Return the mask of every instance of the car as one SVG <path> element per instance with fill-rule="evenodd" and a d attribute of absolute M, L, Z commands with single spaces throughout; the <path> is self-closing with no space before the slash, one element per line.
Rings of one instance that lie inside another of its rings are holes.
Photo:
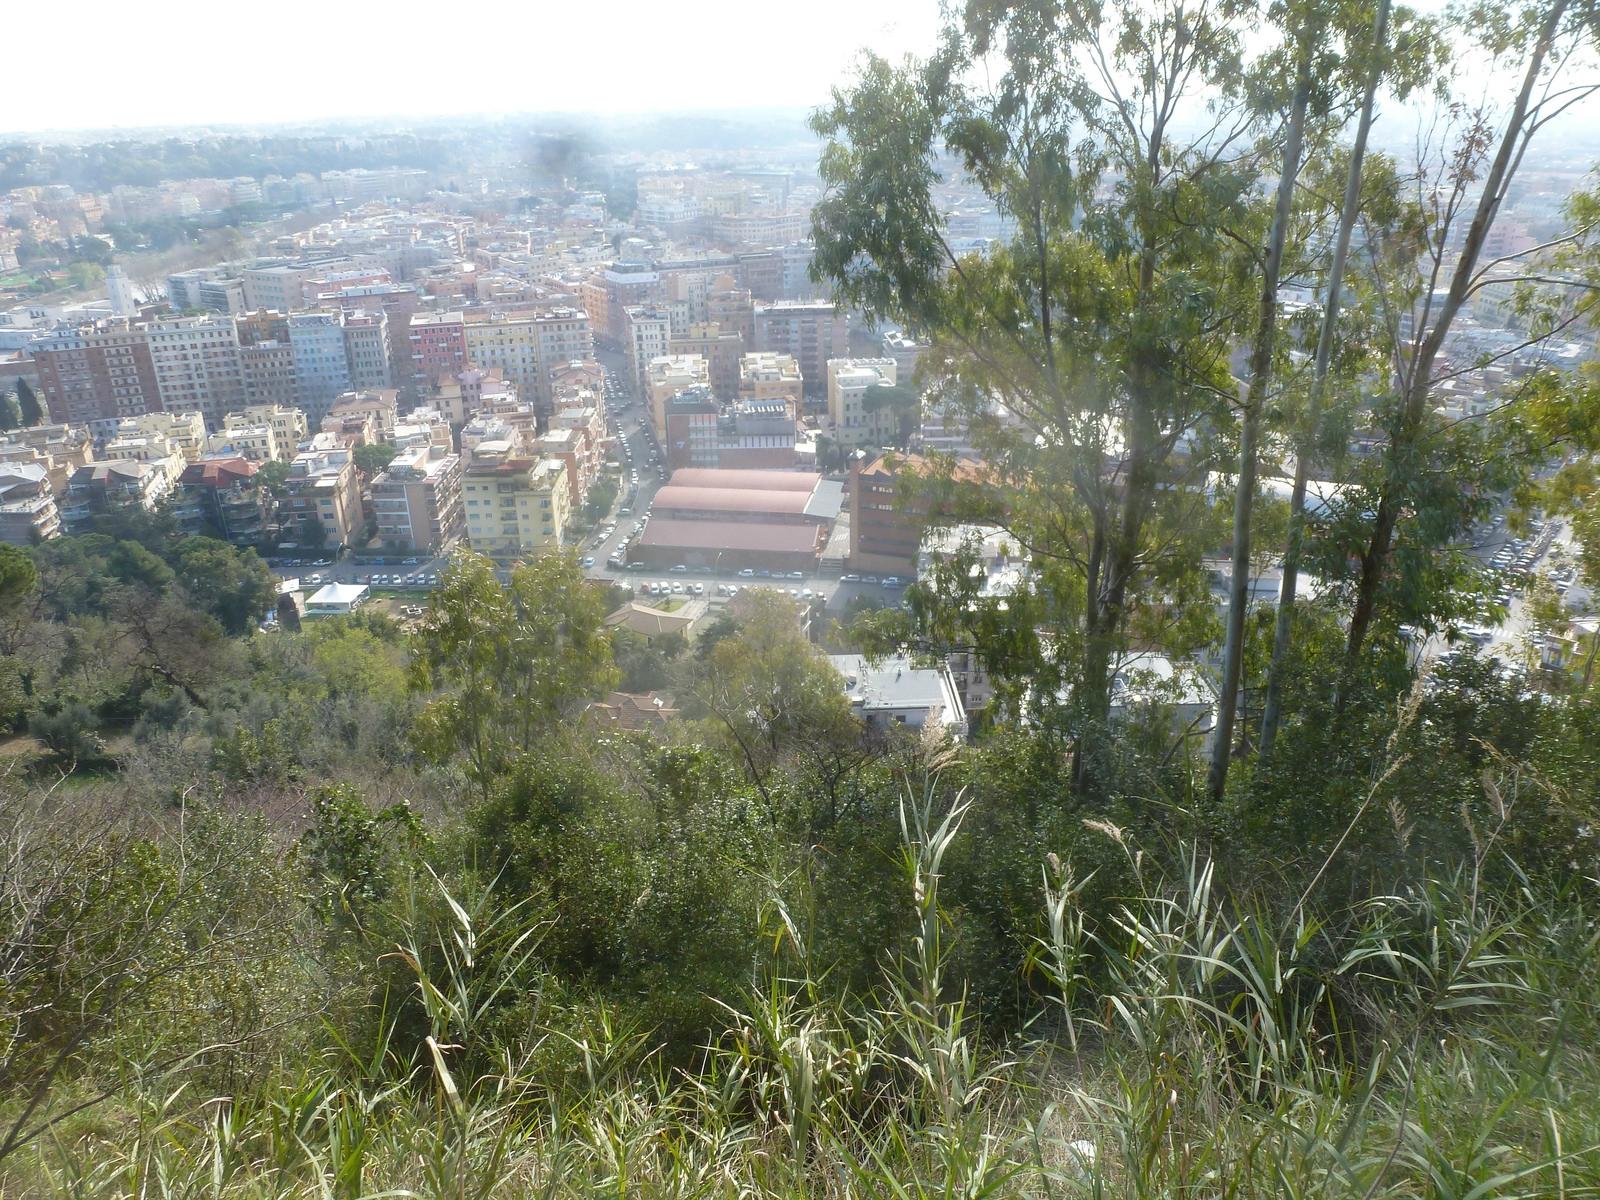
<path fill-rule="evenodd" d="M 697 596 L 705 595 L 705 585 L 699 582 L 695 582 L 689 585 L 690 591 Z"/>
<path fill-rule="evenodd" d="M 586 568 L 593 567 L 595 564 L 595 560 L 593 556 L 584 556 L 581 560 L 581 565 Z"/>
<path fill-rule="evenodd" d="M 793 570 L 788 573 L 788 578 L 793 579 L 803 579 L 806 577 L 804 572 L 797 570 Z"/>
<path fill-rule="evenodd" d="M 880 581 L 878 576 L 869 574 L 862 577 L 861 583 L 869 584 L 878 584 Z"/>
<path fill-rule="evenodd" d="M 646 569 L 647 565 L 641 561 L 633 562 L 627 564 L 627 569 L 631 571 L 638 571 Z"/>
<path fill-rule="evenodd" d="M 859 582 L 861 578 L 859 574 L 853 573 L 845 573 L 840 578 L 840 582 Z"/>
<path fill-rule="evenodd" d="M 624 507 L 618 510 L 618 515 L 624 517 L 632 515 L 632 509 L 628 507 Z"/>
<path fill-rule="evenodd" d="M 755 576 L 756 578 L 767 579 L 772 578 L 772 572 L 769 570 L 764 568 L 756 571 Z"/>
<path fill-rule="evenodd" d="M 715 587 L 715 594 L 719 596 L 724 596 L 728 595 L 729 589 L 729 585 L 718 583 Z"/>
<path fill-rule="evenodd" d="M 756 574 L 755 570 L 751 568 L 742 568 L 737 573 L 738 578 L 754 578 Z"/>
<path fill-rule="evenodd" d="M 426 585 L 432 587 L 438 585 L 438 575 L 431 573 L 426 576 Z"/>
<path fill-rule="evenodd" d="M 788 593 L 791 598 L 798 599 L 800 598 L 800 590 L 791 588 Z"/>
<path fill-rule="evenodd" d="M 684 564 L 679 563 L 670 568 L 670 573 L 679 574 L 686 574 L 688 571 L 688 567 Z"/>
<path fill-rule="evenodd" d="M 682 582 L 674 581 L 671 585 L 671 594 L 680 595 L 685 593 L 685 586 Z"/>
<path fill-rule="evenodd" d="M 736 596 L 740 593 L 741 589 L 740 585 L 728 585 L 728 590 L 727 594 L 730 599 Z"/>
<path fill-rule="evenodd" d="M 883 578 L 882 585 L 887 588 L 897 588 L 905 585 L 897 576 L 888 576 Z"/>
<path fill-rule="evenodd" d="M 801 591 L 802 598 L 806 600 L 810 600 L 814 598 L 815 594 L 811 588 L 806 588 Z"/>

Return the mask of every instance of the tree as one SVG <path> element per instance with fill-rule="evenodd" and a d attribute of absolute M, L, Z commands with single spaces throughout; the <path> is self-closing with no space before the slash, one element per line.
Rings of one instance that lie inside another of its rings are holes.
<path fill-rule="evenodd" d="M 719 640 L 702 662 L 691 693 L 695 705 L 720 725 L 745 763 L 749 775 L 771 810 L 774 803 L 769 776 L 778 763 L 788 756 L 843 742 L 858 743 L 861 731 L 850 710 L 840 676 L 800 631 L 798 609 L 788 597 L 774 590 L 757 588 L 745 592 L 738 631 Z"/>
<path fill-rule="evenodd" d="M 275 497 L 282 498 L 285 494 L 285 483 L 289 475 L 290 465 L 277 460 L 272 460 L 262 464 L 257 474 L 258 481 Z"/>
<path fill-rule="evenodd" d="M 353 453 L 354 464 L 363 476 L 369 479 L 384 470 L 394 458 L 398 451 L 394 445 L 387 443 L 365 443 L 356 447 Z"/>
<path fill-rule="evenodd" d="M 34 392 L 25 379 L 18 378 L 15 391 L 20 411 L 21 423 L 24 428 L 31 428 L 44 422 L 45 416 Z"/>
<path fill-rule="evenodd" d="M 172 556 L 176 581 L 193 603 L 215 617 L 229 636 L 241 636 L 250 632 L 275 602 L 276 586 L 273 576 L 253 550 L 241 550 L 221 541 L 204 537 L 188 537 L 179 542 Z"/>
<path fill-rule="evenodd" d="M 603 625 L 603 594 L 588 583 L 571 553 L 547 555 L 514 568 L 509 586 L 501 585 L 488 558 L 464 550 L 455 556 L 431 597 L 412 661 L 412 687 L 433 697 L 417 721 L 424 747 L 437 756 L 464 754 L 471 775 L 486 798 L 493 781 L 513 757 L 532 748 L 539 737 L 577 713 L 585 703 L 617 679 Z"/>
<path fill-rule="evenodd" d="M 292 595 L 288 591 L 279 595 L 276 609 L 279 625 L 285 632 L 296 633 L 301 632 L 301 620 L 298 607 Z"/>
<path fill-rule="evenodd" d="M 1241 4 L 1225 3 L 1192 9 L 1161 3 L 1092 7 L 1046 1 L 1022 6 L 968 6 L 945 31 L 943 50 L 931 61 L 898 69 L 869 56 L 857 82 L 814 117 L 814 128 L 828 140 L 820 165 L 826 193 L 813 211 L 816 268 L 845 302 L 931 334 L 926 370 L 936 401 L 966 410 L 994 480 L 985 517 L 1004 519 L 1044 567 L 1038 584 L 1049 635 L 1018 672 L 1030 673 L 1052 656 L 1065 688 L 1035 688 L 1035 698 L 1071 697 L 1064 714 L 1076 743 L 1079 788 L 1092 783 L 1091 755 L 1108 723 L 1112 664 L 1142 611 L 1200 594 L 1178 576 L 1198 568 L 1198 551 L 1185 540 L 1196 510 L 1193 492 L 1175 479 L 1174 449 L 1217 420 L 1220 399 L 1233 393 L 1226 358 L 1249 305 L 1243 281 L 1230 272 L 1230 232 L 1246 226 L 1258 168 L 1255 149 L 1240 143 L 1252 117 L 1239 106 Z M 934 195 L 945 151 L 1017 227 L 1011 243 L 983 258 L 953 254 Z M 990 52 L 1004 46 L 1005 72 L 982 92 Z M 995 399 L 1017 420 L 1012 430 L 993 419 Z M 1214 114 L 1180 128 L 1180 111 Z"/>
<path fill-rule="evenodd" d="M 7 544 L 0 544 L 0 616 L 8 615 L 20 607 L 38 586 L 38 570 L 30 554 L 18 547 Z"/>
<path fill-rule="evenodd" d="M 11 394 L 0 392 L 0 433 L 15 431 L 19 426 L 18 409 Z"/>
<path fill-rule="evenodd" d="M 1457 316 L 1494 270 L 1515 263 L 1523 281 L 1540 278 L 1523 253 L 1481 262 L 1493 225 L 1512 188 L 1531 142 L 1546 125 L 1600 88 L 1594 82 L 1555 87 L 1547 77 L 1592 44 L 1594 15 L 1591 6 L 1569 0 L 1547 0 L 1516 11 L 1485 3 L 1472 10 L 1472 27 L 1488 52 L 1520 62 L 1521 78 L 1497 137 L 1487 110 L 1472 111 L 1452 156 L 1447 178 L 1436 185 L 1430 202 L 1437 217 L 1415 277 L 1427 281 L 1426 295 L 1418 295 L 1411 330 L 1402 338 L 1396 317 L 1392 407 L 1388 415 L 1389 433 L 1354 588 L 1343 674 L 1346 683 L 1355 676 L 1370 631 L 1383 603 L 1383 587 L 1389 580 L 1399 526 L 1404 515 L 1427 503 L 1416 488 L 1434 478 L 1440 449 L 1427 439 L 1429 400 L 1438 381 L 1434 367 Z M 1425 537 L 1418 550 L 1426 552 L 1456 536 L 1460 523 L 1448 520 L 1412 523 Z M 1469 210 L 1472 214 L 1457 254 L 1448 258 L 1456 224 Z M 1566 233 L 1556 241 L 1564 246 L 1588 237 L 1593 226 Z M 1448 279 L 1441 299 L 1436 285 Z"/>
<path fill-rule="evenodd" d="M 1350 156 L 1344 194 L 1323 296 L 1323 305 L 1307 410 L 1295 442 L 1295 470 L 1291 488 L 1288 535 L 1285 546 L 1273 645 L 1269 667 L 1259 747 L 1261 756 L 1269 759 L 1281 717 L 1283 678 L 1290 644 L 1305 531 L 1305 502 L 1311 462 L 1318 433 L 1343 297 L 1344 271 L 1352 237 L 1359 217 L 1363 167 L 1389 36 L 1390 0 L 1378 0 L 1363 98 Z"/>

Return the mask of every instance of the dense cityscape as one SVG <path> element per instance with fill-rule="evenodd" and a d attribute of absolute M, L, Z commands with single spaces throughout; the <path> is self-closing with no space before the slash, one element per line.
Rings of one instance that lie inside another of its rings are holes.
<path fill-rule="evenodd" d="M 1600 181 L 1600 21 L 1574 0 L 1434 13 L 1392 6 L 1001 3 L 929 10 L 906 0 L 902 20 L 838 35 L 838 67 L 805 107 L 625 113 L 628 83 L 664 78 L 665 42 L 621 38 L 586 69 L 618 111 L 590 116 L 549 80 L 551 113 L 366 118 L 373 97 L 308 122 L 196 123 L 0 133 L 0 1195 L 298 1197 L 523 1195 L 1492 1198 L 1600 1193 Z"/>

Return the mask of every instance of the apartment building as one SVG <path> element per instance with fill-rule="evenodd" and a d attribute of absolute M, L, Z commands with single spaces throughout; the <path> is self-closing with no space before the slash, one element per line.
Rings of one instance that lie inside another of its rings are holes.
<path fill-rule="evenodd" d="M 668 354 L 671 334 L 670 315 L 664 307 L 657 305 L 634 305 L 625 310 L 624 335 L 623 339 L 629 363 L 632 386 L 636 395 L 646 395 L 648 366 L 652 360 Z"/>
<path fill-rule="evenodd" d="M 169 412 L 201 414 L 207 429 L 214 431 L 220 428 L 224 414 L 241 408 L 246 402 L 237 328 L 233 316 L 211 315 L 157 320 L 147 325 L 147 336 L 163 409 Z"/>
<path fill-rule="evenodd" d="M 113 437 L 106 441 L 104 457 L 132 457 L 144 461 L 175 454 L 186 462 L 194 461 L 206 451 L 206 426 L 199 412 L 170 413 L 156 412 L 125 419 L 119 422 Z M 113 447 L 119 444 L 128 448 L 123 454 L 113 453 Z M 140 447 L 149 447 L 148 452 Z"/>
<path fill-rule="evenodd" d="M 343 331 L 343 314 L 338 312 L 293 313 L 287 318 L 288 338 L 293 354 L 297 393 L 297 404 L 307 415 L 308 425 L 319 426 L 334 401 L 352 387 Z"/>
<path fill-rule="evenodd" d="M 332 273 L 351 270 L 361 265 L 350 257 L 338 256 L 287 264 L 267 265 L 244 269 L 241 276 L 246 306 L 249 310 L 270 309 L 288 313 L 305 305 L 305 286 L 308 281 L 326 278 Z"/>
<path fill-rule="evenodd" d="M 459 456 L 431 446 L 405 450 L 392 461 L 387 469 L 374 479 L 370 489 L 378 536 L 385 544 L 416 552 L 439 553 L 450 549 L 466 531 L 462 497 L 463 466 Z"/>
<path fill-rule="evenodd" d="M 395 386 L 390 354 L 391 346 L 388 316 L 383 310 L 354 309 L 345 312 L 343 327 L 346 356 L 351 384 L 354 389 L 389 388 Z"/>
<path fill-rule="evenodd" d="M 698 387 L 710 389 L 709 367 L 705 359 L 698 355 L 662 355 L 654 359 L 647 365 L 646 384 L 642 393 L 657 440 L 664 442 L 667 436 L 666 407 L 670 398 L 684 389 Z"/>
<path fill-rule="evenodd" d="M 739 393 L 741 360 L 748 347 L 738 330 L 726 329 L 712 323 L 691 325 L 683 334 L 669 339 L 668 354 L 693 354 L 701 356 L 707 362 L 711 388 L 720 400 L 732 401 Z"/>
<path fill-rule="evenodd" d="M 650 263 L 618 261 L 607 267 L 581 288 L 580 294 L 596 334 L 627 347 L 626 310 L 631 307 L 649 304 L 663 298 L 661 275 Z"/>
<path fill-rule="evenodd" d="M 346 392 L 336 400 L 321 423 L 320 431 L 334 434 L 343 445 L 351 446 L 390 441 L 398 421 L 398 392 L 394 388 Z"/>
<path fill-rule="evenodd" d="M 258 478 L 259 462 L 235 456 L 207 457 L 187 466 L 179 479 L 177 500 L 173 511 L 180 528 L 186 533 L 217 537 L 239 546 L 260 546 L 268 527 L 271 510 L 270 497 Z"/>
<path fill-rule="evenodd" d="M 797 466 L 795 402 L 787 396 L 722 402 L 703 386 L 680 391 L 666 405 L 667 437 L 664 444 L 668 465 L 674 471 L 684 468 L 788 470 Z"/>
<path fill-rule="evenodd" d="M 134 505 L 151 512 L 171 491 L 173 477 L 157 462 L 121 459 L 88 464 L 74 471 L 60 505 L 60 517 L 66 532 L 81 533 L 89 530 L 95 517 Z"/>
<path fill-rule="evenodd" d="M 571 490 L 566 465 L 558 459 L 522 457 L 508 447 L 492 450 L 486 443 L 464 474 L 463 491 L 467 536 L 474 549 L 502 560 L 561 546 L 571 517 Z"/>
<path fill-rule="evenodd" d="M 871 391 L 881 385 L 894 385 L 898 379 L 895 360 L 888 358 L 832 359 L 827 364 L 828 431 L 838 444 L 848 447 L 882 446 L 893 440 L 895 415 L 890 406 L 871 403 Z"/>
<path fill-rule="evenodd" d="M 809 214 L 801 211 L 785 211 L 773 213 L 753 212 L 728 213 L 712 218 L 712 239 L 730 247 L 775 246 L 790 242 L 797 242 L 805 236 L 809 223 Z"/>
<path fill-rule="evenodd" d="M 0 543 L 27 547 L 60 535 L 62 526 L 58 506 L 47 468 L 41 464 L 28 462 L 0 462 Z"/>
<path fill-rule="evenodd" d="M 741 400 L 762 400 L 789 399 L 798 413 L 803 399 L 803 380 L 798 363 L 791 355 L 774 352 L 752 352 L 744 354 L 740 361 L 738 395 Z"/>
<path fill-rule="evenodd" d="M 146 330 L 127 319 L 111 319 L 71 328 L 61 328 L 30 342 L 30 352 L 37 366 L 46 407 L 53 417 L 68 424 L 88 426 L 93 437 L 105 437 L 121 419 L 161 410 L 162 403 Z"/>
<path fill-rule="evenodd" d="M 430 407 L 418 407 L 397 421 L 388 439 L 399 449 L 407 449 L 419 447 L 431 447 L 447 451 L 454 448 L 450 422 L 438 409 Z"/>
<path fill-rule="evenodd" d="M 819 397 L 826 392 L 827 360 L 845 357 L 848 353 L 848 335 L 846 319 L 832 303 L 787 301 L 755 307 L 755 350 L 777 352 L 791 355 L 799 365 L 807 397 Z"/>
<path fill-rule="evenodd" d="M 322 541 L 332 546 L 357 544 L 364 525 L 359 486 L 352 453 L 348 448 L 310 450 L 297 454 L 291 463 L 277 511 L 287 540 Z M 307 538 L 307 526 L 314 522 L 320 530 L 318 536 Z"/>
<path fill-rule="evenodd" d="M 725 330 L 733 330 L 741 333 L 747 352 L 755 345 L 754 304 L 752 294 L 748 289 L 735 287 L 731 276 L 721 276 L 707 296 L 705 321 L 716 325 Z"/>
<path fill-rule="evenodd" d="M 59 497 L 65 492 L 71 474 L 78 468 L 95 460 L 93 442 L 86 428 L 61 424 L 49 424 L 14 431 L 0 438 L 0 464 L 34 465 L 44 470 L 53 493 Z"/>
<path fill-rule="evenodd" d="M 413 315 L 409 328 L 412 374 L 417 387 L 430 390 L 443 380 L 454 376 L 469 366 L 464 314 L 458 311 Z"/>

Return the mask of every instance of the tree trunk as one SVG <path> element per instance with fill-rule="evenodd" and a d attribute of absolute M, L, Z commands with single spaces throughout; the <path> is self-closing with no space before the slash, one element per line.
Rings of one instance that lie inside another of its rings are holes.
<path fill-rule="evenodd" d="M 1292 623 L 1304 537 L 1306 496 L 1312 450 L 1316 444 L 1342 297 L 1342 281 L 1354 227 L 1359 217 L 1362 174 L 1367 142 L 1374 117 L 1376 92 L 1386 63 L 1387 30 L 1391 7 L 1390 0 L 1379 0 L 1371 50 L 1373 57 L 1352 150 L 1342 208 L 1331 262 L 1307 411 L 1297 449 L 1272 653 L 1269 667 L 1259 751 L 1263 760 L 1270 756 L 1281 719 L 1282 687 L 1292 635 Z"/>
<path fill-rule="evenodd" d="M 1268 246 L 1262 264 L 1262 282 L 1255 339 L 1250 360 L 1250 374 L 1240 427 L 1239 462 L 1232 534 L 1232 563 L 1222 677 L 1217 720 L 1213 733 L 1208 790 L 1213 803 L 1222 799 L 1229 771 L 1244 652 L 1244 634 L 1248 607 L 1253 499 L 1257 469 L 1257 445 L 1262 408 L 1271 378 L 1276 336 L 1279 283 L 1288 227 L 1292 214 L 1294 187 L 1301 167 L 1304 127 L 1311 86 L 1311 30 L 1304 30 L 1302 37 L 1296 82 Z"/>
<path fill-rule="evenodd" d="M 1438 318 L 1419 346 L 1404 386 L 1402 410 L 1386 456 L 1385 483 L 1369 542 L 1363 556 L 1356 600 L 1352 613 L 1344 665 L 1344 682 L 1353 679 L 1371 626 L 1377 614 L 1379 589 L 1390 559 L 1399 516 L 1398 490 L 1418 466 L 1413 453 L 1431 391 L 1433 364 L 1456 316 L 1467 299 L 1479 258 L 1520 157 L 1518 143 L 1524 140 L 1532 96 L 1568 5 L 1568 0 L 1557 0 L 1548 11 L 1525 70 L 1523 81 L 1489 172 Z M 1341 702 L 1346 689 L 1340 686 Z"/>

